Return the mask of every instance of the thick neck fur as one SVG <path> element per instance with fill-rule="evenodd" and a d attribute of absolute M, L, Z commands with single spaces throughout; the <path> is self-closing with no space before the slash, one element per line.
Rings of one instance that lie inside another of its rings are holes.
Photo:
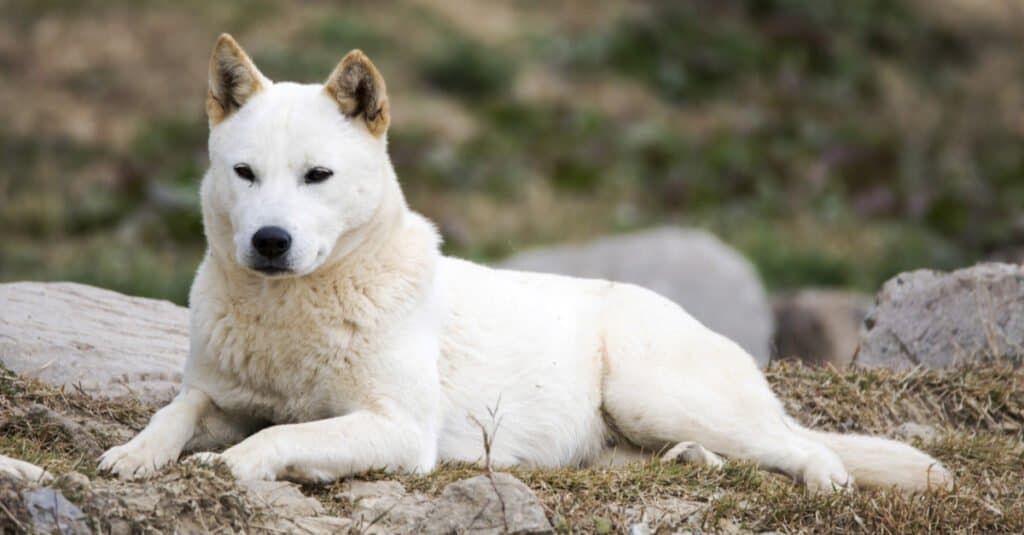
<path fill-rule="evenodd" d="M 311 329 L 344 325 L 360 330 L 374 330 L 387 320 L 399 317 L 420 302 L 432 283 L 439 252 L 439 239 L 435 230 L 425 219 L 409 211 L 396 182 L 393 189 L 370 222 L 342 237 L 324 266 L 311 274 L 300 277 L 269 278 L 244 269 L 226 255 L 211 249 L 211 259 L 221 279 L 220 292 L 229 315 L 244 318 L 243 323 L 267 325 L 296 325 L 297 320 L 305 321 Z"/>

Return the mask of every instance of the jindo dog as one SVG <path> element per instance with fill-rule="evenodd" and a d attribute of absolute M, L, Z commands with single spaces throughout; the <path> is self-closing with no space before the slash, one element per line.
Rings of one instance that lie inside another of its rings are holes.
<path fill-rule="evenodd" d="M 671 301 L 643 288 L 614 282 L 500 270 L 441 255 L 436 228 L 408 208 L 387 152 L 389 102 L 382 76 L 362 51 L 349 52 L 323 84 L 275 83 L 263 76 L 231 36 L 221 35 L 211 56 L 207 104 L 210 164 L 201 185 L 202 212 L 209 247 L 191 290 L 191 344 L 181 392 L 134 440 L 105 452 L 99 467 L 123 477 L 146 477 L 184 452 L 231 446 L 222 453 L 199 453 L 199 461 L 223 460 L 236 477 L 324 482 L 376 469 L 427 473 L 441 460 L 479 462 L 485 457 L 480 422 L 499 421 L 489 458 L 494 465 L 579 466 L 623 456 L 649 454 L 718 465 L 722 456 L 750 460 L 767 469 L 783 472 L 815 491 L 845 489 L 854 485 L 921 490 L 952 487 L 953 477 L 937 460 L 907 445 L 882 438 L 811 431 L 787 416 L 752 358 L 736 344 L 706 328 Z"/>

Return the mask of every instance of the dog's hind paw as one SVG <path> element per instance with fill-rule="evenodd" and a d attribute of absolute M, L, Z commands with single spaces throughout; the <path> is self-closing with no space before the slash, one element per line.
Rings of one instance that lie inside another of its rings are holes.
<path fill-rule="evenodd" d="M 849 492 L 854 491 L 854 478 L 845 468 L 836 455 L 835 458 L 827 458 L 817 459 L 809 462 L 803 473 L 803 482 L 809 492 L 814 493 Z"/>
<path fill-rule="evenodd" d="M 677 444 L 660 457 L 662 462 L 680 462 L 702 466 L 706 466 L 714 468 L 719 468 L 723 466 L 724 462 L 722 458 L 695 442 L 689 441 L 685 441 Z"/>

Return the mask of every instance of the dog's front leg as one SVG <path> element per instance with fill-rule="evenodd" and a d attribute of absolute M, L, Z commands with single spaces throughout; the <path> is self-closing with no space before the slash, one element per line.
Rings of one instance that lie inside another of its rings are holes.
<path fill-rule="evenodd" d="M 210 463 L 219 460 L 225 462 L 237 479 L 283 479 L 301 482 L 325 482 L 378 469 L 391 471 L 424 472 L 431 470 L 437 461 L 437 435 L 409 417 L 385 415 L 367 410 L 361 410 L 339 417 L 305 423 L 280 425 L 267 428 L 220 454 L 202 453 L 193 456 L 200 462 Z"/>
<path fill-rule="evenodd" d="M 186 445 L 197 440 L 202 444 L 208 443 L 211 437 L 225 434 L 222 428 L 228 427 L 225 416 L 206 393 L 200 390 L 186 387 L 172 402 L 155 413 L 145 429 L 125 444 L 109 449 L 100 458 L 99 469 L 116 475 L 122 478 L 140 478 L 147 477 L 166 464 L 176 460 Z"/>

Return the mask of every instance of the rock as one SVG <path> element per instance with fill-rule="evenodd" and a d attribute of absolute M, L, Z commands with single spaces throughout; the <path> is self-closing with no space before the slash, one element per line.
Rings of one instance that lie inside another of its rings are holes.
<path fill-rule="evenodd" d="M 353 528 L 353 523 L 350 519 L 337 517 L 325 516 L 318 516 L 316 517 L 298 517 L 285 521 L 277 525 L 282 526 L 277 530 L 266 529 L 268 532 L 293 533 L 301 533 L 309 535 L 315 535 L 320 534 L 327 535 L 341 533 L 351 533 Z"/>
<path fill-rule="evenodd" d="M 631 525 L 629 529 L 629 535 L 653 535 L 655 531 L 653 531 L 648 524 L 642 522 L 640 523 L 636 523 Z"/>
<path fill-rule="evenodd" d="M 325 510 L 322 504 L 314 498 L 303 495 L 298 485 L 289 482 L 275 481 L 249 480 L 238 483 L 247 491 L 248 499 L 260 509 L 266 511 L 264 523 L 261 527 L 265 531 L 286 533 L 299 532 L 309 534 L 326 534 L 342 532 L 349 532 L 353 525 L 352 520 L 325 515 Z"/>
<path fill-rule="evenodd" d="M 624 507 L 620 505 L 613 506 L 613 511 L 617 517 L 630 519 L 634 524 L 630 527 L 643 526 L 655 533 L 668 532 L 675 532 L 684 527 L 699 527 L 703 514 L 708 508 L 707 504 L 675 497 L 654 498 L 641 506 Z"/>
<path fill-rule="evenodd" d="M 354 503 L 353 511 L 351 517 L 356 531 L 370 533 L 415 532 L 410 529 L 421 523 L 432 510 L 433 504 L 427 496 L 419 493 L 409 494 L 400 483 L 392 481 L 377 481 L 373 482 L 350 480 L 348 489 L 343 495 Z"/>
<path fill-rule="evenodd" d="M 798 359 L 807 364 L 819 366 L 830 365 L 838 369 L 845 369 L 851 362 L 860 342 L 860 328 L 872 303 L 870 296 L 854 292 L 827 290 L 806 290 L 776 298 L 773 303 L 775 318 L 774 354 L 773 359 Z"/>
<path fill-rule="evenodd" d="M 408 493 L 400 483 L 389 481 L 368 482 L 352 480 L 343 495 L 353 501 L 352 528 L 360 532 L 375 533 L 517 533 L 524 534 L 553 532 L 538 499 L 528 487 L 513 476 L 496 472 L 492 477 L 483 475 L 451 483 L 443 489 L 441 495 L 432 499 L 420 493 Z"/>
<path fill-rule="evenodd" d="M 855 365 L 905 370 L 920 366 L 926 368 L 947 368 L 960 363 L 1004 359 L 1019 365 L 1024 359 L 1024 267 L 1010 264 L 987 263 L 947 273 L 925 270 L 903 273 L 886 282 L 877 296 L 875 305 L 866 318 L 862 327 L 860 348 L 855 358 Z"/>
<path fill-rule="evenodd" d="M 87 476 L 77 471 L 72 471 L 57 476 L 51 485 L 61 492 L 66 497 L 74 503 L 82 503 L 82 498 L 90 495 L 93 488 L 91 482 Z"/>
<path fill-rule="evenodd" d="M 324 509 L 321 503 L 315 499 L 303 495 L 297 484 L 281 481 L 247 480 L 240 483 L 254 500 L 268 508 L 273 509 L 275 513 L 285 517 L 299 517 L 320 515 L 324 513 Z"/>
<path fill-rule="evenodd" d="M 603 238 L 586 244 L 547 247 L 519 253 L 498 264 L 501 268 L 552 273 L 633 283 L 653 290 L 675 301 L 708 327 L 735 341 L 754 356 L 761 366 L 767 365 L 770 354 L 773 318 L 762 283 L 753 265 L 738 252 L 707 232 L 673 227 L 663 227 L 636 233 Z"/>
<path fill-rule="evenodd" d="M 351 501 L 355 502 L 366 499 L 374 499 L 387 497 L 398 498 L 402 497 L 406 495 L 406 491 L 403 485 L 396 481 L 367 481 L 351 479 L 346 482 L 347 486 L 344 496 Z"/>
<path fill-rule="evenodd" d="M 918 439 L 924 442 L 933 442 L 939 435 L 938 430 L 934 427 L 929 425 L 921 424 L 914 422 L 907 422 L 894 427 L 889 434 L 895 438 L 906 440 Z"/>
<path fill-rule="evenodd" d="M 188 310 L 163 301 L 126 296 L 115 292 L 78 284 L 21 282 L 0 285 L 0 359 L 5 367 L 20 375 L 34 377 L 51 384 L 81 387 L 87 393 L 109 397 L 131 396 L 158 406 L 174 397 L 188 350 Z"/>
<path fill-rule="evenodd" d="M 79 535 L 92 533 L 85 514 L 75 505 L 70 502 L 57 490 L 47 487 L 22 491 L 24 503 L 30 514 L 34 530 L 39 533 L 58 533 L 66 535 Z"/>
<path fill-rule="evenodd" d="M 76 471 L 71 471 L 60 475 L 55 482 L 55 485 L 63 490 L 72 492 L 78 494 L 87 493 L 93 488 L 88 477 L 81 473 Z"/>
<path fill-rule="evenodd" d="M 530 534 L 539 533 L 552 533 L 552 528 L 536 495 L 522 482 L 510 475 L 502 473 L 495 473 L 489 476 L 483 475 L 455 482 L 445 487 L 440 496 L 434 501 L 432 509 L 420 527 L 423 533 L 453 533 L 457 532 Z"/>

